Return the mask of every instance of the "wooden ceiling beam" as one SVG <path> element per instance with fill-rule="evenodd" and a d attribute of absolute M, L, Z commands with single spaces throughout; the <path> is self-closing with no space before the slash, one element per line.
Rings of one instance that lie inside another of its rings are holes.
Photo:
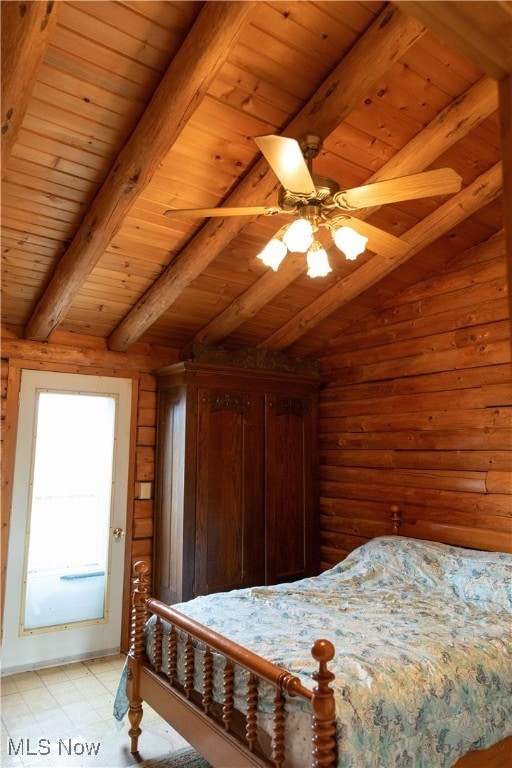
<path fill-rule="evenodd" d="M 290 123 L 283 134 L 296 137 L 313 130 L 321 136 L 328 136 L 366 94 L 373 83 L 386 72 L 425 31 L 423 27 L 395 7 L 389 6 L 380 15 L 361 39 L 354 46 L 310 101 Z M 197 278 L 249 221 L 248 217 L 212 218 L 200 231 L 119 324 L 108 340 L 109 348 L 116 351 L 126 350 L 137 341 L 150 326 L 169 308 L 188 285 Z M 276 179 L 264 159 L 260 159 L 225 202 L 228 207 L 275 204 Z M 373 66 L 367 66 L 370 59 Z"/>
<path fill-rule="evenodd" d="M 498 97 L 496 84 L 492 78 L 485 77 L 444 109 L 418 134 L 401 150 L 364 183 L 369 183 L 422 171 L 430 165 L 434 160 L 478 125 L 498 108 Z M 305 270 L 305 256 L 296 257 L 291 253 L 281 265 L 277 274 L 269 270 L 220 314 L 215 318 L 195 336 L 194 342 L 210 344 L 218 343 L 246 321 L 257 314 L 272 298 L 276 296 L 300 275 Z M 376 209 L 364 210 L 359 218 L 368 218 Z"/>
<path fill-rule="evenodd" d="M 281 350 L 285 349 L 358 295 L 378 282 L 423 249 L 501 194 L 502 190 L 502 175 L 501 162 L 480 176 L 475 181 L 405 233 L 401 238 L 409 243 L 410 248 L 404 256 L 395 259 L 376 256 L 346 277 L 342 279 L 299 313 L 291 320 L 257 346 L 264 349 Z"/>
<path fill-rule="evenodd" d="M 49 40 L 56 23 L 58 3 L 49 2 L 1 2 L 1 165 L 3 178 L 12 149 L 17 139 Z"/>
<path fill-rule="evenodd" d="M 75 296 L 116 233 L 134 200 L 149 183 L 154 173 L 200 103 L 245 26 L 258 7 L 258 2 L 235 3 L 227 1 L 204 4 L 191 31 L 171 63 L 135 130 L 121 151 L 99 192 L 87 211 L 71 244 L 59 262 L 50 282 L 25 329 L 25 338 L 40 341 L 47 340 L 68 310 Z M 204 46 L 205 39 L 209 41 L 208 46 Z"/>

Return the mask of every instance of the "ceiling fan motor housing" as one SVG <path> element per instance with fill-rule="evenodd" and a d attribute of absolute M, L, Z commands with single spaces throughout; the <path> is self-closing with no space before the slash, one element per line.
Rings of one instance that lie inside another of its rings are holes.
<path fill-rule="evenodd" d="M 278 193 L 279 199 L 279 205 L 285 210 L 293 210 L 302 208 L 305 205 L 330 205 L 333 201 L 333 196 L 340 188 L 337 182 L 329 178 L 321 176 L 312 172 L 312 161 L 319 153 L 323 144 L 322 139 L 317 135 L 313 133 L 308 133 L 299 139 L 299 145 L 304 158 L 307 162 L 315 188 L 315 193 L 308 196 L 296 193 L 281 186 Z"/>
<path fill-rule="evenodd" d="M 289 211 L 294 210 L 303 206 L 312 204 L 322 205 L 320 204 L 329 205 L 333 203 L 333 195 L 341 189 L 339 185 L 335 180 L 312 173 L 311 175 L 315 186 L 315 194 L 308 196 L 302 195 L 286 189 L 280 186 L 278 194 L 278 199 L 280 207 Z"/>

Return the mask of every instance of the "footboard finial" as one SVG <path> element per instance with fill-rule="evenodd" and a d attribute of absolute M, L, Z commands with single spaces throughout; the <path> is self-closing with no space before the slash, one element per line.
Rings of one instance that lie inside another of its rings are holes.
<path fill-rule="evenodd" d="M 313 718 L 312 728 L 313 732 L 313 759 L 312 768 L 334 768 L 336 763 L 335 714 L 334 692 L 329 684 L 336 676 L 328 670 L 327 663 L 334 658 L 335 650 L 333 645 L 329 640 L 321 639 L 315 642 L 311 651 L 313 658 L 320 663 L 318 669 L 312 676 L 317 683 L 313 690 L 312 704 Z"/>

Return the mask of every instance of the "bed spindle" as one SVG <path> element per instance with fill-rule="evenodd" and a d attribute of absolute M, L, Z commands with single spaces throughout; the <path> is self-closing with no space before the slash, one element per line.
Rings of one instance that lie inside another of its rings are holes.
<path fill-rule="evenodd" d="M 223 677 L 224 683 L 224 691 L 222 713 L 222 720 L 226 731 L 230 730 L 234 705 L 234 665 L 228 658 L 225 661 Z"/>
<path fill-rule="evenodd" d="M 256 742 L 257 730 L 257 716 L 258 694 L 258 688 L 259 682 L 257 677 L 252 671 L 249 675 L 247 693 L 246 737 L 249 751 L 254 752 Z"/>
<path fill-rule="evenodd" d="M 319 664 L 318 670 L 311 675 L 317 684 L 313 690 L 312 704 L 313 720 L 313 759 L 312 768 L 331 768 L 336 764 L 335 713 L 335 707 L 333 690 L 329 684 L 336 676 L 328 670 L 327 663 L 333 659 L 335 652 L 334 647 L 330 641 L 321 639 L 315 642 L 311 652 L 313 657 Z"/>
<path fill-rule="evenodd" d="M 178 638 L 178 634 L 175 626 L 171 625 L 168 638 L 168 678 L 172 686 L 177 678 L 177 660 Z"/>
<path fill-rule="evenodd" d="M 155 626 L 153 646 L 153 663 L 152 665 L 156 672 L 160 673 L 162 670 L 162 648 L 163 628 L 161 619 L 157 616 L 155 619 Z"/>
<path fill-rule="evenodd" d="M 205 646 L 203 666 L 203 683 L 202 704 L 205 714 L 210 714 L 210 709 L 213 696 L 213 655 L 209 646 Z"/>
<path fill-rule="evenodd" d="M 284 736 L 285 728 L 285 715 L 284 711 L 285 705 L 285 699 L 280 687 L 277 687 L 274 702 L 274 726 L 272 746 L 272 762 L 276 768 L 281 768 L 284 761 L 285 753 L 284 744 L 285 740 Z"/>
<path fill-rule="evenodd" d="M 193 639 L 191 635 L 187 633 L 187 637 L 185 647 L 185 662 L 184 685 L 184 690 L 185 696 L 189 699 L 194 688 L 194 677 L 195 659 Z"/>

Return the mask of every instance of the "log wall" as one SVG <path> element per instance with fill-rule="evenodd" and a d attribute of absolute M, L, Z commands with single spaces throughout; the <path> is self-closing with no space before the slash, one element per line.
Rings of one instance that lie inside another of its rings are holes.
<path fill-rule="evenodd" d="M 481 535 L 491 547 L 510 548 L 512 505 L 512 394 L 510 362 L 510 335 L 504 235 L 500 235 L 448 263 L 442 272 L 409 288 L 330 345 L 320 362 L 325 385 L 320 398 L 320 465 L 321 555 L 323 567 L 329 567 L 371 536 L 389 533 L 390 506 L 397 503 L 404 513 L 403 533 L 471 545 Z M 136 395 L 127 534 L 126 584 L 134 560 L 152 558 L 153 501 L 139 499 L 139 482 L 154 482 L 156 414 L 156 383 L 151 371 L 178 360 L 178 351 L 140 345 L 129 355 L 106 351 L 103 340 L 69 334 L 55 334 L 52 344 L 23 341 L 4 330 L 2 336 L 1 414 L 3 449 L 2 478 L 2 568 L 5 568 L 20 370 L 26 368 L 133 377 Z M 127 615 L 122 634 L 126 639 Z"/>
<path fill-rule="evenodd" d="M 443 271 L 419 283 L 385 304 L 380 310 L 331 343 L 321 362 L 323 377 L 327 384 L 322 393 L 320 409 L 320 462 L 321 554 L 324 567 L 329 567 L 371 536 L 389 533 L 390 505 L 399 504 L 404 516 L 403 533 L 470 546 L 484 540 L 488 546 L 511 549 L 512 541 L 512 393 L 510 363 L 510 331 L 507 292 L 505 240 L 503 233 L 447 263 Z"/>
<path fill-rule="evenodd" d="M 150 482 L 154 492 L 154 460 L 156 435 L 156 380 L 151 372 L 178 360 L 177 350 L 156 348 L 140 344 L 131 355 L 106 351 L 104 341 L 90 337 L 71 334 L 55 334 L 53 343 L 40 343 L 21 340 L 3 330 L 2 338 L 1 397 L 2 455 L 2 596 L 5 576 L 10 516 L 12 473 L 13 475 L 20 375 L 23 368 L 132 378 L 134 395 L 130 473 L 126 530 L 125 609 L 123 616 L 122 647 L 126 651 L 128 639 L 130 575 L 134 561 L 142 558 L 151 563 L 153 527 L 153 498 L 146 500 L 139 499 L 141 482 Z"/>

